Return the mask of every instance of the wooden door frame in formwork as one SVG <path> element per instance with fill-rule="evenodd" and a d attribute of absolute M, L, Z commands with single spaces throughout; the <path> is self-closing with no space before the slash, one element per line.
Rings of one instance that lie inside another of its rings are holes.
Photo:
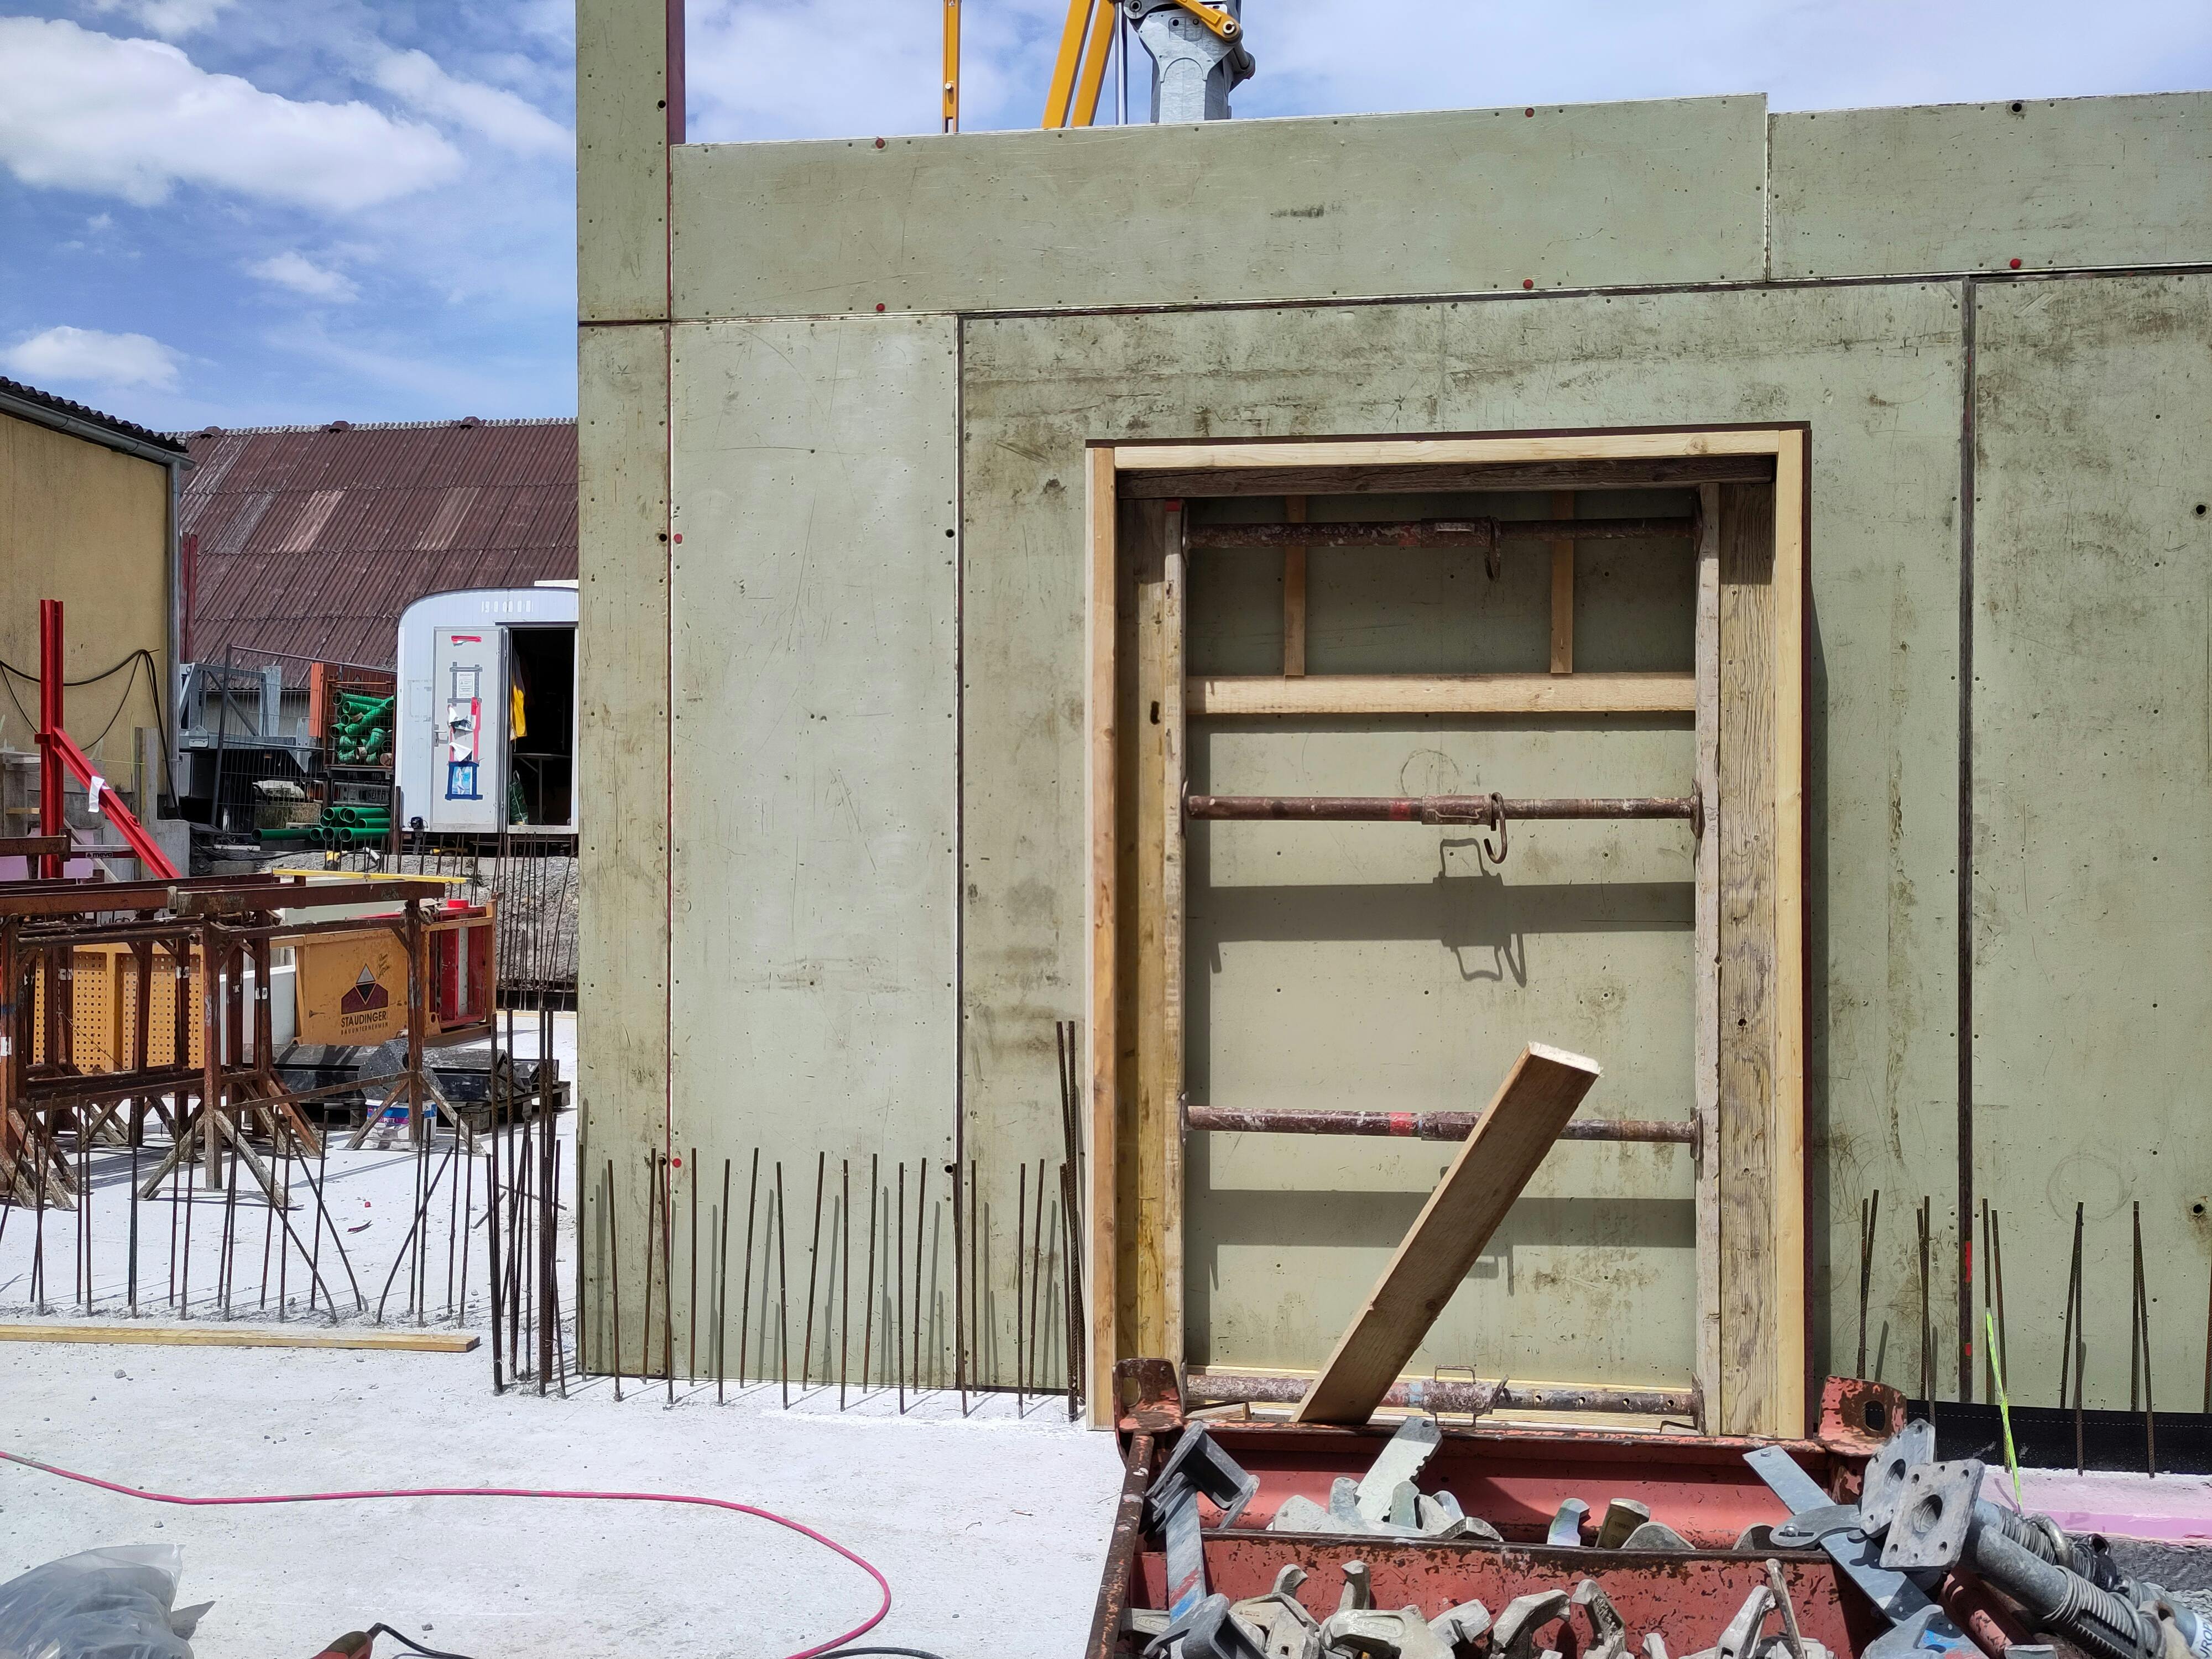
<path fill-rule="evenodd" d="M 1696 1366 L 1708 1432 L 1800 1436 L 1808 1418 L 1805 1114 L 1805 688 L 1809 428 L 1784 424 L 1353 439 L 1091 444 L 1087 457 L 1085 648 L 1087 885 L 1088 1395 L 1094 1426 L 1114 1422 L 1114 1362 L 1136 1350 L 1182 1362 L 1182 787 L 1185 710 L 1203 714 L 1692 711 L 1698 784 L 1707 813 L 1695 857 Z M 1409 489 L 1408 476 L 1449 488 L 1595 488 L 1599 483 L 1546 483 L 1547 468 L 1610 463 L 1610 487 L 1632 487 L 1638 465 L 1683 462 L 1682 480 L 1729 456 L 1771 468 L 1771 484 L 1701 483 L 1694 672 L 1689 677 L 1575 675 L 1559 629 L 1571 626 L 1571 568 L 1563 582 L 1555 549 L 1553 673 L 1197 681 L 1183 675 L 1182 549 L 1168 549 L 1153 600 L 1159 773 L 1127 792 L 1155 808 L 1158 867 L 1139 867 L 1133 932 L 1156 959 L 1139 1009 L 1123 1009 L 1121 778 L 1121 513 L 1125 500 L 1194 494 L 1323 492 L 1338 469 L 1348 488 Z M 1133 1288 L 1122 1267 L 1125 1201 L 1158 1220 L 1129 1243 L 1153 1262 Z M 1138 1146 L 1121 1142 L 1124 1051 L 1150 1057 L 1152 1094 L 1142 1097 L 1144 1060 L 1133 1066 Z M 1771 555 L 1765 580 L 1729 580 L 1730 564 Z M 1126 1153 L 1139 1178 L 1126 1199 L 1119 1163 Z M 1134 1292 L 1139 1313 L 1125 1324 L 1121 1304 Z M 1754 492 L 1771 489 L 1771 518 Z"/>

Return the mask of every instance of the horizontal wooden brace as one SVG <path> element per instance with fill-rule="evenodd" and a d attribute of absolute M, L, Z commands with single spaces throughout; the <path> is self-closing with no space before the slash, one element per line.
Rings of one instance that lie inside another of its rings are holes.
<path fill-rule="evenodd" d="M 1775 472 L 1771 455 L 1718 455 L 1689 457 L 1415 465 L 1211 467 L 1125 473 L 1116 493 L 1127 499 L 1165 499 L 1296 495 L 1531 492 L 1690 487 L 1703 483 L 1771 482 Z"/>
<path fill-rule="evenodd" d="M 1487 674 L 1430 676 L 1192 677 L 1185 681 L 1185 710 L 1192 717 L 1237 718 L 1273 715 L 1355 716 L 1566 714 L 1689 714 L 1694 711 L 1695 684 L 1692 673 Z"/>
<path fill-rule="evenodd" d="M 481 1340 L 475 1334 L 460 1331 L 353 1329 L 343 1327 L 317 1330 L 286 1330 L 238 1325 L 151 1326 L 120 1322 L 112 1324 L 52 1324 L 34 1322 L 0 1325 L 0 1341 L 185 1346 L 354 1349 L 456 1353 L 474 1352 Z"/>

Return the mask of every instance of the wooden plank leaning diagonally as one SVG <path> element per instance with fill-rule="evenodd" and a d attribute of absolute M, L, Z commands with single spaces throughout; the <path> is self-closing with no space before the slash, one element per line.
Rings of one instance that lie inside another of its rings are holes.
<path fill-rule="evenodd" d="M 1304 1423 L 1365 1424 L 1601 1073 L 1596 1061 L 1534 1042 L 1524 1048 L 1474 1131 L 1464 1142 L 1297 1410 L 1294 1420 Z"/>

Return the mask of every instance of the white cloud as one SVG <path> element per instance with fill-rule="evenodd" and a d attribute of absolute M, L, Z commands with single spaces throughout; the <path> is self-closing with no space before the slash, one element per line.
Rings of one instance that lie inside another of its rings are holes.
<path fill-rule="evenodd" d="M 294 250 L 246 265 L 249 275 L 310 297 L 339 302 L 350 302 L 359 297 L 358 285 L 341 272 L 319 266 Z"/>
<path fill-rule="evenodd" d="M 91 384 L 112 390 L 140 387 L 160 391 L 176 390 L 180 357 L 176 351 L 148 336 L 137 333 L 114 333 L 58 325 L 26 338 L 0 355 L 0 360 L 13 374 L 45 389 L 58 385 Z"/>
<path fill-rule="evenodd" d="M 396 198 L 447 180 L 461 172 L 462 158 L 448 142 L 430 128 L 393 118 L 366 104 L 295 100 L 263 91 L 240 77 L 203 71 L 176 47 L 149 40 L 117 40 L 67 21 L 0 17 L 0 160 L 24 183 L 113 194 L 143 205 L 158 203 L 179 182 L 210 186 L 271 202 L 341 213 Z"/>
<path fill-rule="evenodd" d="M 521 155 L 568 157 L 574 154 L 574 138 L 568 131 L 523 99 L 506 90 L 452 76 L 425 52 L 416 50 L 387 55 L 374 69 L 376 83 L 425 114 L 470 129 L 504 149 Z"/>
<path fill-rule="evenodd" d="M 176 39 L 210 25 L 234 0 L 83 0 L 91 10 L 100 15 L 121 11 L 142 26 L 167 39 Z"/>

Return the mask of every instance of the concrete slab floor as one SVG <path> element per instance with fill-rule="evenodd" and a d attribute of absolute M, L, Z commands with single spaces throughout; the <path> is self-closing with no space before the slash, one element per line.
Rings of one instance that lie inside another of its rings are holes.
<path fill-rule="evenodd" d="M 490 1395 L 489 1356 L 10 1345 L 0 1349 L 0 1446 L 130 1486 L 194 1496 L 458 1485 L 665 1491 L 721 1497 L 767 1508 L 825 1532 L 875 1564 L 892 1584 L 892 1611 L 865 1641 L 921 1648 L 952 1658 L 1073 1653 L 1086 1631 L 1120 1480 L 1113 1438 L 1068 1425 L 1057 1401 L 1017 1419 L 1011 1399 L 992 1396 L 962 1418 L 956 1396 L 929 1395 L 903 1419 L 881 1393 L 840 1415 L 833 1387 L 781 1410 L 773 1384 L 715 1407 L 711 1384 L 670 1407 L 658 1388 L 616 1403 L 604 1378 L 560 1399 Z M 0 1580 L 80 1548 L 149 1541 L 184 1547 L 180 1607 L 213 1601 L 192 1638 L 199 1659 L 304 1659 L 339 1632 L 384 1620 L 430 1646 L 470 1655 L 713 1656 L 774 1659 L 836 1636 L 873 1611 L 878 1592 L 861 1571 L 804 1537 L 750 1517 L 703 1508 L 507 1499 L 422 1499 L 213 1509 L 155 1505 L 0 1463 Z"/>

